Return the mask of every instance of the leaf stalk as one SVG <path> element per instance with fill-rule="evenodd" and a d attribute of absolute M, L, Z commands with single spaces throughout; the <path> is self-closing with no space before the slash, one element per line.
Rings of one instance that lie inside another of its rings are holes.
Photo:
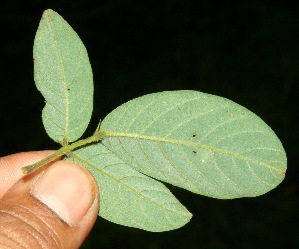
<path fill-rule="evenodd" d="M 92 143 L 99 142 L 105 136 L 105 132 L 97 130 L 99 129 L 97 128 L 94 134 L 91 136 L 87 138 L 62 147 L 61 148 L 45 158 L 35 163 L 21 168 L 22 173 L 25 174 L 29 174 L 40 167 L 66 154 L 79 147 Z"/>

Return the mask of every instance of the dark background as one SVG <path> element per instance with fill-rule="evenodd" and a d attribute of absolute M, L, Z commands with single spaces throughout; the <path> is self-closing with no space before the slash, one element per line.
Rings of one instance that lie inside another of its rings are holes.
<path fill-rule="evenodd" d="M 79 35 L 87 48 L 94 73 L 95 91 L 95 105 L 93 117 L 87 135 L 94 131 L 98 123 L 109 111 L 128 100 L 149 93 L 166 90 L 193 89 L 229 98 L 255 112 L 271 126 L 281 140 L 286 150 L 288 158 L 288 170 L 284 182 L 276 189 L 261 197 L 233 200 L 219 200 L 198 196 L 176 188 L 170 188 L 194 215 L 190 223 L 178 230 L 161 233 L 152 233 L 116 225 L 99 218 L 83 248 L 121 249 L 132 248 L 159 249 L 226 248 L 299 248 L 299 200 L 298 196 L 299 124 L 298 106 L 299 102 L 299 4 L 291 1 L 208 1 L 190 0 L 186 1 L 164 0 L 127 1 L 123 0 L 91 1 L 86 0 L 60 1 L 39 1 L 12 0 L 0 2 L 0 98 L 1 129 L 0 156 L 21 151 L 59 148 L 47 136 L 41 123 L 41 113 L 44 103 L 42 97 L 35 87 L 33 79 L 33 68 L 32 49 L 34 36 L 44 9 L 52 8 L 64 17 Z"/>

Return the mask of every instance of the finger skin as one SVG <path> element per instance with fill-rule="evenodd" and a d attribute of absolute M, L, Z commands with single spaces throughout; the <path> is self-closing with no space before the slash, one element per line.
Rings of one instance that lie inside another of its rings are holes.
<path fill-rule="evenodd" d="M 45 150 L 47 151 L 42 151 L 24 152 L 18 153 L 3 157 L 0 157 L 0 198 L 2 197 L 7 190 L 11 187 L 20 179 L 24 176 L 21 171 L 21 167 L 27 166 L 36 162 L 40 160 L 53 153 L 55 151 L 49 150 Z"/>
<path fill-rule="evenodd" d="M 8 190 L 0 200 L 0 248 L 14 248 L 16 249 L 23 248 L 64 249 L 79 248 L 91 229 L 96 219 L 98 212 L 98 193 L 93 204 L 84 217 L 79 223 L 74 226 L 70 226 L 65 222 L 54 212 L 32 195 L 30 191 L 33 185 L 46 169 L 46 168 L 33 173 L 22 178 Z M 29 157 L 39 158 L 39 153 L 36 154 L 32 156 L 25 156 L 26 166 Z M 94 182 L 94 179 L 86 169 L 82 169 Z M 14 172 L 21 167 L 12 165 L 12 171 Z M 64 162 L 70 164 L 74 167 L 82 167 L 71 162 Z M 7 161 L 11 163 L 14 159 L 8 158 Z M 20 155 L 15 156 L 20 163 Z M 3 157 L 1 163 L 3 164 Z"/>

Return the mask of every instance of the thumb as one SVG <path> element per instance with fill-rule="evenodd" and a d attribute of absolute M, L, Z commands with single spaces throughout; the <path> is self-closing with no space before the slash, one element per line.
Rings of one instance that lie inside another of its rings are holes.
<path fill-rule="evenodd" d="M 86 169 L 72 162 L 64 161 L 57 161 L 43 171 L 39 170 L 20 179 L 0 200 L 0 248 L 42 248 L 61 249 L 78 248 L 82 243 L 91 229 L 96 219 L 98 211 L 98 188 L 93 177 Z"/>

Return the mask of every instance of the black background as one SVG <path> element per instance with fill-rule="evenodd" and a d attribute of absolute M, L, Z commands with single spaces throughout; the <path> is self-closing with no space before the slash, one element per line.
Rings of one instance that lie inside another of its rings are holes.
<path fill-rule="evenodd" d="M 194 215 L 190 223 L 178 230 L 161 233 L 152 233 L 116 225 L 99 218 L 94 228 L 82 248 L 144 248 L 149 249 L 174 248 L 299 248 L 299 200 L 298 196 L 299 124 L 298 108 L 299 104 L 299 4 L 291 1 L 208 1 L 191 0 L 187 1 L 163 0 L 126 1 L 122 0 L 92 1 L 85 0 L 61 1 L 39 1 L 11 0 L 0 2 L 0 99 L 1 129 L 0 156 L 23 151 L 59 148 L 47 136 L 41 123 L 41 113 L 44 103 L 42 97 L 35 87 L 33 79 L 33 68 L 32 49 L 34 36 L 44 9 L 51 8 L 64 17 L 79 35 L 87 48 L 94 73 L 95 91 L 95 107 L 90 127 L 86 133 L 91 134 L 101 119 L 114 108 L 128 100 L 149 93 L 166 90 L 192 89 L 226 97 L 252 110 L 270 125 L 281 140 L 286 150 L 288 158 L 288 170 L 284 182 L 276 189 L 261 197 L 232 200 L 219 200 L 195 195 L 176 188 L 170 189 Z"/>

